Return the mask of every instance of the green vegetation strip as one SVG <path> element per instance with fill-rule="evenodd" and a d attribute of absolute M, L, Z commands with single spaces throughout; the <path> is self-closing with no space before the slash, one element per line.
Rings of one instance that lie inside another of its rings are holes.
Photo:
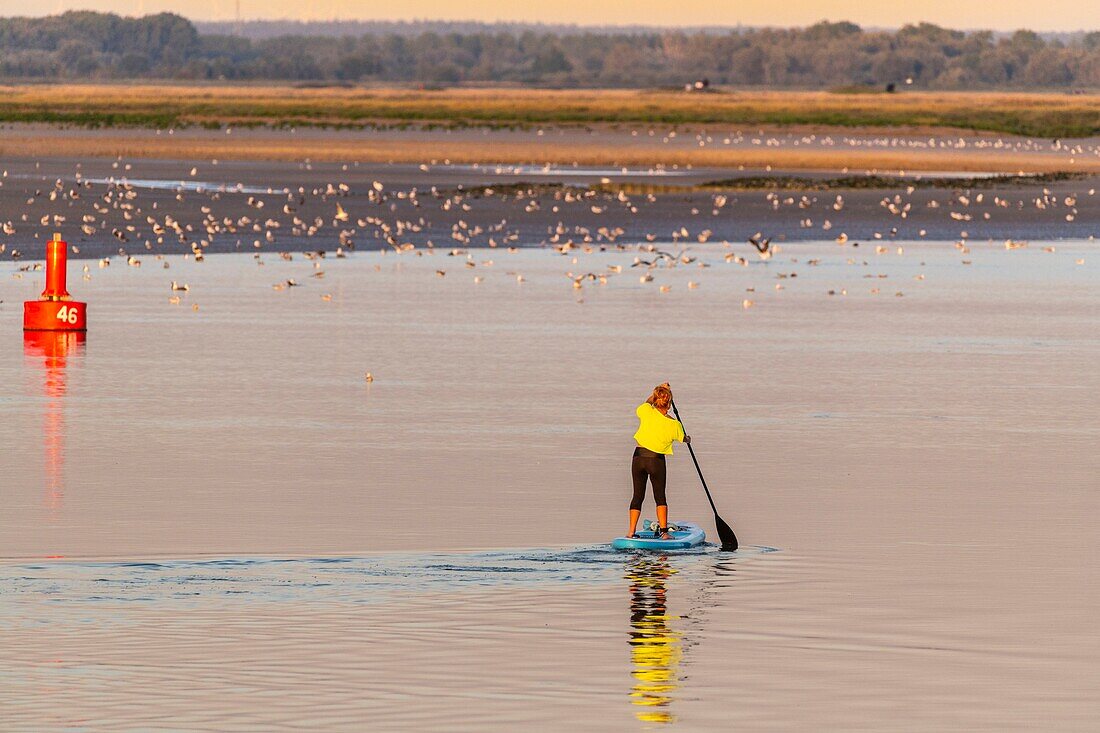
<path fill-rule="evenodd" d="M 678 127 L 693 125 L 796 125 L 887 128 L 908 127 L 950 128 L 1048 138 L 1086 137 L 1100 133 L 1100 111 L 1088 103 L 1071 109 L 980 106 L 969 107 L 912 105 L 901 108 L 854 107 L 846 109 L 808 105 L 759 106 L 747 104 L 663 104 L 642 98 L 633 104 L 575 104 L 507 99 L 454 103 L 433 99 L 433 93 L 399 101 L 358 97 L 336 100 L 274 102 L 231 98 L 199 101 L 169 100 L 152 105 L 109 99 L 46 105 L 13 99 L 0 100 L 0 123 L 43 123 L 98 128 L 135 127 L 141 128 L 246 126 L 279 127 L 293 126 L 350 129 L 405 126 L 526 128 L 542 125 L 578 126 L 592 124 L 656 125 Z"/>

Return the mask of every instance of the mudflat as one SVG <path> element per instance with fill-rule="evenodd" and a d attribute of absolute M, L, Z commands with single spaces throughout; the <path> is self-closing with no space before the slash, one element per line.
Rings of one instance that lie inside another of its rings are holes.
<path fill-rule="evenodd" d="M 810 171 L 752 169 L 530 165 L 429 160 L 420 164 L 297 162 L 17 157 L 6 159 L 0 180 L 0 220 L 6 233 L 0 241 L 0 258 L 19 257 L 24 264 L 44 256 L 44 243 L 57 231 L 71 244 L 70 255 L 79 259 L 221 252 L 272 253 L 307 250 L 438 249 L 600 245 L 611 248 L 656 242 L 724 244 L 738 257 L 757 255 L 747 239 L 758 234 L 777 243 L 831 239 L 856 249 L 882 246 L 902 240 L 992 243 L 1091 238 L 1100 233 L 1096 177 L 1089 174 L 1002 177 L 988 172 Z"/>

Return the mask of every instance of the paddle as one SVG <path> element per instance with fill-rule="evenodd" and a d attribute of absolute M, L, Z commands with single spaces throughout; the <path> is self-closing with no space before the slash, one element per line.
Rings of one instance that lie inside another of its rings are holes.
<path fill-rule="evenodd" d="M 715 524 L 722 546 L 722 550 L 735 551 L 738 547 L 738 541 L 731 527 L 719 516 L 710 492 L 702 473 L 691 443 L 687 443 L 688 448 L 701 482 L 714 513 Z M 673 399 L 671 405 L 676 419 L 683 424 Z"/>

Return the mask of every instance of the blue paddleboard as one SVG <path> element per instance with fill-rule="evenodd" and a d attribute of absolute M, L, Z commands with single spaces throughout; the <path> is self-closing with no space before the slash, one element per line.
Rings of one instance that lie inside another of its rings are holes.
<path fill-rule="evenodd" d="M 689 548 L 702 544 L 705 539 L 705 534 L 701 527 L 693 523 L 687 522 L 674 523 L 677 529 L 669 532 L 671 539 L 663 540 L 654 537 L 654 532 L 650 529 L 644 529 L 651 524 L 648 520 L 638 534 L 639 538 L 617 537 L 611 543 L 613 549 L 634 549 L 663 551 Z"/>

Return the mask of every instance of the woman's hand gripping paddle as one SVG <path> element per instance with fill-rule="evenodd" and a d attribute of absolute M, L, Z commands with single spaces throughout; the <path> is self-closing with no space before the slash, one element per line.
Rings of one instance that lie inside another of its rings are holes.
<path fill-rule="evenodd" d="M 735 551 L 738 547 L 738 541 L 731 527 L 719 516 L 690 442 L 687 445 L 701 482 L 714 513 L 715 523 L 718 535 L 721 541 L 722 549 L 728 551 Z M 676 419 L 683 424 L 673 399 L 671 405 Z"/>

